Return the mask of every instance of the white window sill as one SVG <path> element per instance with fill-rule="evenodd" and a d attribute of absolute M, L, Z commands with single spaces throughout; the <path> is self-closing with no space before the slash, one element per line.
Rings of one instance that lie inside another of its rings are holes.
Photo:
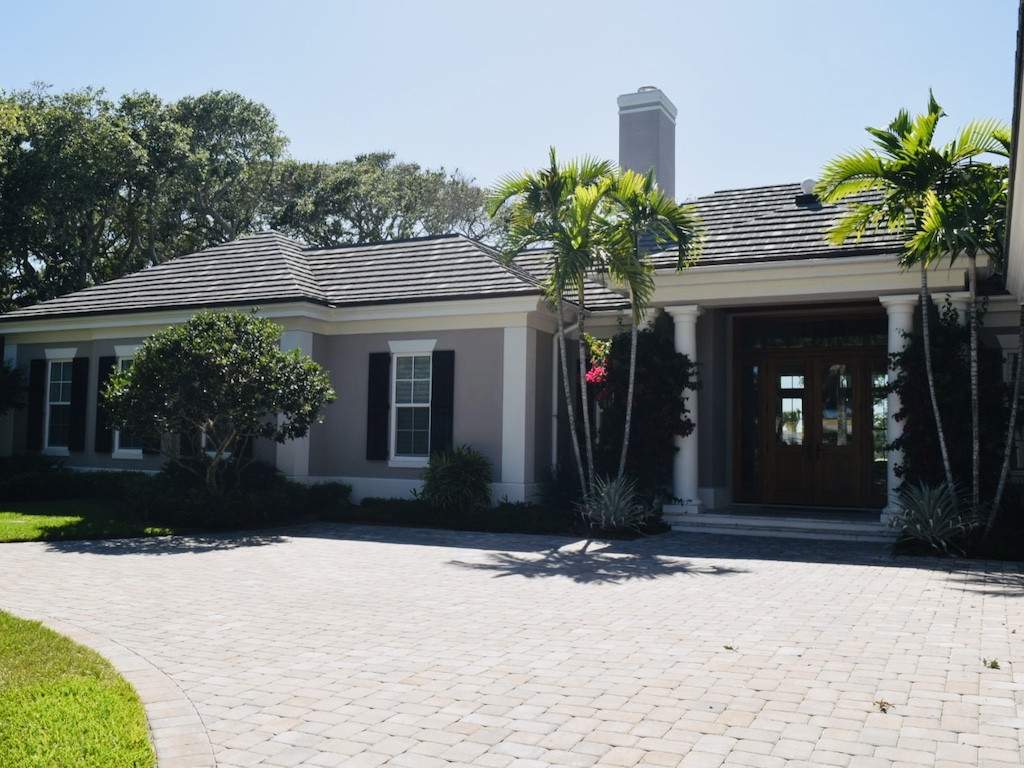
<path fill-rule="evenodd" d="M 68 447 L 54 446 L 49 446 L 43 449 L 42 453 L 46 455 L 55 456 L 69 456 L 70 454 Z"/>
<path fill-rule="evenodd" d="M 112 452 L 112 459 L 133 460 L 143 460 L 143 451 L 140 449 L 117 449 Z"/>
<path fill-rule="evenodd" d="M 388 466 L 395 468 L 425 468 L 428 464 L 429 458 L 425 456 L 397 456 L 389 459 Z"/>

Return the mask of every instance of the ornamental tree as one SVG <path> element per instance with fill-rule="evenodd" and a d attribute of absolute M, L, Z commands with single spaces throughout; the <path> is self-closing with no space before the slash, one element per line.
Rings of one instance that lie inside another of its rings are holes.
<path fill-rule="evenodd" d="M 284 352 L 279 348 L 281 328 L 273 322 L 248 313 L 219 313 L 206 311 L 195 315 L 182 325 L 168 327 L 149 337 L 138 351 L 130 367 L 111 376 L 102 394 L 114 427 L 162 444 L 161 451 L 167 458 L 202 479 L 210 493 L 221 493 L 222 469 L 228 461 L 240 471 L 251 459 L 245 458 L 254 439 L 261 438 L 280 443 L 305 436 L 313 423 L 319 422 L 322 409 L 336 398 L 327 375 L 318 364 L 298 350 Z M 164 435 L 177 435 L 177 441 L 161 440 Z"/>

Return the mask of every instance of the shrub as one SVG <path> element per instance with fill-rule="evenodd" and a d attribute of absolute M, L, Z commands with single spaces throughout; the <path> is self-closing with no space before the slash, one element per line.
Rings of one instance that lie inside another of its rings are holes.
<path fill-rule="evenodd" d="M 592 491 L 588 494 L 579 508 L 582 517 L 593 527 L 602 531 L 640 531 L 644 530 L 653 514 L 650 506 L 644 503 L 638 494 L 635 480 L 626 477 L 607 479 L 598 476 L 594 482 Z"/>
<path fill-rule="evenodd" d="M 689 357 L 675 351 L 673 319 L 664 312 L 659 312 L 651 326 L 638 332 L 636 374 L 631 434 L 626 472 L 636 480 L 637 487 L 645 496 L 652 497 L 671 488 L 671 471 L 675 449 L 674 436 L 686 437 L 694 430 L 694 422 L 685 397 L 686 390 L 698 390 L 697 371 Z M 630 333 L 626 332 L 617 335 L 612 341 L 606 360 L 604 383 L 594 386 L 594 399 L 600 401 L 602 410 L 601 427 L 595 456 L 600 471 L 609 475 L 617 473 L 623 437 L 629 378 Z"/>
<path fill-rule="evenodd" d="M 200 312 L 183 324 L 162 329 L 145 340 L 129 369 L 113 373 L 102 394 L 113 425 L 154 441 L 165 435 L 177 435 L 187 459 L 173 453 L 167 457 L 202 478 L 211 492 L 219 492 L 226 476 L 219 465 L 238 460 L 256 437 L 280 443 L 305 436 L 310 426 L 319 420 L 322 408 L 336 398 L 328 377 L 318 364 L 297 350 L 285 352 L 280 349 L 281 327 L 270 321 L 244 312 Z"/>
<path fill-rule="evenodd" d="M 900 491 L 900 507 L 891 524 L 900 531 L 900 545 L 918 544 L 947 555 L 964 554 L 966 541 L 971 532 L 979 526 L 981 520 L 965 511 L 968 507 L 966 499 L 958 497 L 957 493 L 946 484 L 932 485 L 924 483 L 907 483 Z"/>
<path fill-rule="evenodd" d="M 968 483 L 971 476 L 971 444 L 969 349 L 969 331 L 948 300 L 942 308 L 930 302 L 933 366 L 935 384 L 955 483 Z M 928 388 L 922 335 L 916 330 L 909 336 L 906 350 L 891 356 L 897 373 L 892 387 L 899 396 L 901 407 L 895 418 L 903 423 L 902 435 L 892 446 L 902 452 L 903 460 L 895 469 L 902 482 L 937 485 L 946 482 Z M 1002 459 L 1010 396 L 1001 374 L 1002 359 L 999 351 L 982 346 L 979 351 L 980 431 L 984 438 L 980 443 L 982 495 L 990 498 L 994 492 Z M 920 328 L 920 306 L 916 314 L 916 327 Z"/>
<path fill-rule="evenodd" d="M 461 517 L 486 510 L 491 505 L 490 486 L 492 471 L 491 462 L 479 452 L 468 446 L 462 445 L 451 450 L 437 452 L 432 455 L 424 475 L 423 489 L 418 496 L 428 505 L 448 517 Z"/>
<path fill-rule="evenodd" d="M 341 512 L 351 506 L 351 499 L 352 487 L 342 483 L 329 482 L 311 484 L 307 488 L 307 506 L 313 514 L 330 516 Z"/>

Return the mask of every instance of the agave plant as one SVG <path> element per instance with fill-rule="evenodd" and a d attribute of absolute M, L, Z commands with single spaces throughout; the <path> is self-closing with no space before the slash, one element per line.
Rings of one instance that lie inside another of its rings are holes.
<path fill-rule="evenodd" d="M 650 506 L 645 504 L 638 494 L 635 481 L 629 477 L 619 476 L 608 479 L 598 476 L 594 480 L 592 489 L 587 493 L 579 507 L 580 513 L 584 520 L 597 529 L 610 531 L 643 530 L 653 514 Z"/>
<path fill-rule="evenodd" d="M 963 543 L 970 533 L 981 524 L 981 520 L 973 511 L 970 505 L 963 504 L 956 490 L 947 484 L 932 485 L 924 483 L 906 483 L 900 493 L 900 506 L 891 524 L 899 530 L 901 543 L 915 542 L 924 544 L 934 550 L 947 555 L 964 555 Z"/>

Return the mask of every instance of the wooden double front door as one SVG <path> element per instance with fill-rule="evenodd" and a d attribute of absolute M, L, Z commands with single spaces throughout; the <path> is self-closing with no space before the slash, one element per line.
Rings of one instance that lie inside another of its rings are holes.
<path fill-rule="evenodd" d="M 763 372 L 759 421 L 760 452 L 763 459 L 761 478 L 762 502 L 771 504 L 851 507 L 881 506 L 884 502 L 885 453 L 884 449 L 885 405 L 878 388 L 884 381 L 886 368 L 884 352 L 868 349 L 804 349 L 787 352 L 781 350 L 766 352 L 760 361 Z"/>

